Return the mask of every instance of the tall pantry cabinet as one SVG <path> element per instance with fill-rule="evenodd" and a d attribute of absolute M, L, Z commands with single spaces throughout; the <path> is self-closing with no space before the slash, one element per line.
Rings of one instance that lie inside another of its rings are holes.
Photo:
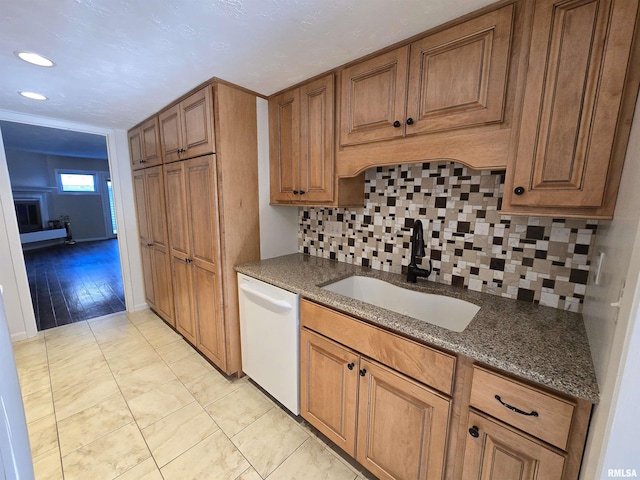
<path fill-rule="evenodd" d="M 163 162 L 162 168 L 164 196 L 161 206 L 167 222 L 169 275 L 172 287 L 171 299 L 174 306 L 173 321 L 169 321 L 157 310 L 158 291 L 151 293 L 155 303 L 149 305 L 166 320 L 204 355 L 228 375 L 241 371 L 239 321 L 236 278 L 233 265 L 259 260 L 259 230 L 256 98 L 254 94 L 219 80 L 214 81 L 185 95 L 159 113 Z M 203 137 L 209 139 L 197 148 L 179 148 L 180 155 L 168 154 L 164 141 L 168 139 L 168 113 L 176 111 L 173 129 L 181 132 L 181 138 Z M 143 206 L 151 203 L 148 197 L 144 203 L 136 194 L 139 223 Z M 145 278 L 145 289 L 148 293 L 155 284 Z M 197 102 L 198 109 L 189 108 Z M 190 110 L 199 115 L 187 115 Z M 146 257 L 143 249 L 143 264 Z"/>
<path fill-rule="evenodd" d="M 157 312 L 168 323 L 175 327 L 173 292 L 168 243 L 166 214 L 164 207 L 164 186 L 162 166 L 157 166 L 133 171 L 133 182 L 135 199 L 137 208 L 137 216 L 145 290 L 145 298 L 149 306 Z"/>

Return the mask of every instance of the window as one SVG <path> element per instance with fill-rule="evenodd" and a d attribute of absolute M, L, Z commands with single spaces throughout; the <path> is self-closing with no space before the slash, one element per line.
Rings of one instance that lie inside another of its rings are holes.
<path fill-rule="evenodd" d="M 113 197 L 113 193 L 111 180 L 107 180 L 107 187 L 109 199 L 109 207 L 111 222 L 111 227 L 113 235 L 117 235 L 117 227 L 116 222 L 115 209 Z"/>
<path fill-rule="evenodd" d="M 96 183 L 95 174 L 67 173 L 58 172 L 59 186 L 60 193 L 96 193 Z"/>

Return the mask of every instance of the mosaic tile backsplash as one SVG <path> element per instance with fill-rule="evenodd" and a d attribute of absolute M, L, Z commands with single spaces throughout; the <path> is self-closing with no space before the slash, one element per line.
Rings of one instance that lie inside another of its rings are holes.
<path fill-rule="evenodd" d="M 299 207 L 299 252 L 397 273 L 409 264 L 411 232 L 414 220 L 421 219 L 424 227 L 426 257 L 421 262 L 426 269 L 430 258 L 434 268 L 428 280 L 463 286 L 469 289 L 573 311 L 581 311 L 590 267 L 591 248 L 598 224 L 596 220 L 503 216 L 499 212 L 504 183 L 504 172 L 476 171 L 455 163 L 431 163 L 373 168 L 366 172 L 364 208 L 327 208 Z"/>

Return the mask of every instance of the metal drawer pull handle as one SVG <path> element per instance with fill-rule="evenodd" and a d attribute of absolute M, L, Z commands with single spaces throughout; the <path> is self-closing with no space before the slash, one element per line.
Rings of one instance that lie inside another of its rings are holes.
<path fill-rule="evenodd" d="M 495 399 L 504 406 L 509 409 L 516 413 L 523 415 L 528 416 L 538 417 L 538 412 L 534 411 L 532 411 L 528 413 L 521 410 L 517 408 L 502 401 L 500 396 L 499 395 L 495 395 Z"/>

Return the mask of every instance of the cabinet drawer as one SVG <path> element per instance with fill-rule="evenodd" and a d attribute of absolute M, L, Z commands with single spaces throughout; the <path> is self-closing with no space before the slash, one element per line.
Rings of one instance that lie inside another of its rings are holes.
<path fill-rule="evenodd" d="M 330 309 L 302 299 L 300 303 L 300 317 L 301 325 L 330 338 L 388 366 L 406 375 L 451 396 L 455 361 L 455 357 L 386 331 Z"/>
<path fill-rule="evenodd" d="M 562 449 L 566 450 L 575 404 L 571 402 L 523 384 L 476 366 L 474 370 L 470 405 L 551 444 Z"/>

